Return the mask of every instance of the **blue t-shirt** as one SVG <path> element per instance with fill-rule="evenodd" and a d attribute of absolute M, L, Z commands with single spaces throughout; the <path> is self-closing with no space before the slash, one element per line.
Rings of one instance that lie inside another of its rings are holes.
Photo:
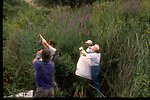
<path fill-rule="evenodd" d="M 53 85 L 53 79 L 54 69 L 55 65 L 54 62 L 51 61 L 47 62 L 40 61 L 36 61 L 33 63 L 36 73 L 36 87 L 41 87 L 45 89 L 49 89 L 49 88 L 53 87 L 54 83 Z"/>

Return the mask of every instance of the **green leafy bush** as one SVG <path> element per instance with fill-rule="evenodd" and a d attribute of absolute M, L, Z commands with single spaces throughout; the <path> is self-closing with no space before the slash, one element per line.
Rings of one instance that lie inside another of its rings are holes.
<path fill-rule="evenodd" d="M 71 85 L 73 81 L 73 73 L 75 72 L 75 68 L 76 66 L 72 59 L 70 55 L 66 53 L 64 53 L 60 54 L 58 57 L 57 55 L 54 61 L 56 66 L 55 70 L 56 68 L 56 72 L 55 74 L 56 80 L 58 84 L 58 86 L 59 86 L 64 89 L 64 88 L 68 88 L 72 86 Z"/>
<path fill-rule="evenodd" d="M 5 18 L 10 16 L 14 17 L 12 16 L 16 16 L 16 13 L 21 10 L 23 10 L 22 6 L 27 6 L 27 3 L 23 0 L 4 0 L 3 3 L 3 18 Z"/>

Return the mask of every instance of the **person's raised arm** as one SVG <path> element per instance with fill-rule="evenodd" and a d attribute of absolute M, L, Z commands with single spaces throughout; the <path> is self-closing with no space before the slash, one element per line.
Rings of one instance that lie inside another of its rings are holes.
<path fill-rule="evenodd" d="M 40 39 L 41 42 L 44 47 L 44 48 L 48 49 L 49 48 L 54 51 L 56 51 L 56 49 L 48 44 L 48 42 L 41 36 L 43 35 L 39 35 Z"/>
<path fill-rule="evenodd" d="M 80 55 L 86 56 L 88 53 L 82 48 L 84 47 L 80 47 L 79 49 L 80 51 Z"/>

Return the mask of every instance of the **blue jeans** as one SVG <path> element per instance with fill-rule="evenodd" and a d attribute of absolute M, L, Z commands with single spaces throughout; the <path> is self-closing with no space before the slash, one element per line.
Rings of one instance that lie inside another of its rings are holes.
<path fill-rule="evenodd" d="M 101 84 L 101 79 L 102 71 L 100 66 L 93 66 L 91 67 L 91 71 L 92 83 L 91 81 L 92 87 L 93 85 L 96 89 L 100 90 Z"/>

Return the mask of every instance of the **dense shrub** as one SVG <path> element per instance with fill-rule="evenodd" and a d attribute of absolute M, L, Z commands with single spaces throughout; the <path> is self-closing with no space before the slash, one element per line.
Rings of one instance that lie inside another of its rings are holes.
<path fill-rule="evenodd" d="M 55 76 L 59 87 L 63 88 L 61 89 L 66 89 L 71 87 L 73 82 L 74 77 L 73 79 L 73 73 L 75 72 L 75 68 L 76 66 L 72 59 L 70 55 L 66 53 L 62 53 L 64 54 L 60 54 L 59 56 L 56 56 L 55 61 L 54 61 L 56 65 L 56 71 Z"/>
<path fill-rule="evenodd" d="M 61 6 L 69 6 L 71 8 L 77 8 L 87 5 L 92 5 L 95 1 L 96 3 L 96 1 L 101 3 L 106 2 L 119 1 L 117 0 L 35 0 L 33 1 L 40 5 L 42 5 L 48 7 L 54 7 L 58 5 Z"/>
<path fill-rule="evenodd" d="M 16 13 L 24 8 L 21 7 L 27 5 L 27 3 L 23 0 L 3 0 L 3 18 L 5 18 L 10 16 L 14 17 L 12 16 L 16 16 Z"/>
<path fill-rule="evenodd" d="M 80 7 L 84 5 L 92 4 L 92 3 L 96 1 L 97 0 L 35 0 L 35 2 L 38 2 L 36 3 L 41 4 L 47 6 L 54 6 L 61 5 L 66 6 L 70 6 L 71 8 Z"/>

